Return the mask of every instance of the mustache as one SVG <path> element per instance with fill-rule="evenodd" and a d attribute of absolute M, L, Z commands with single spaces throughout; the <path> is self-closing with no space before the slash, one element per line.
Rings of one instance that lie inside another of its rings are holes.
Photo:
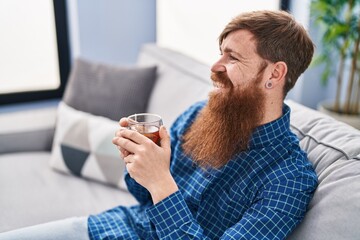
<path fill-rule="evenodd" d="M 218 84 L 223 87 L 226 88 L 233 88 L 234 86 L 228 76 L 226 72 L 212 72 L 211 75 L 211 80 L 215 83 L 213 84 Z"/>

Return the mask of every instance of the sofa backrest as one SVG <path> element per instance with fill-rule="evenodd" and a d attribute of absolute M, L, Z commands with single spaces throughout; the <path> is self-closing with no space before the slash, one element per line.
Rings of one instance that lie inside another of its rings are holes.
<path fill-rule="evenodd" d="M 319 112 L 305 107 L 292 101 L 287 101 L 292 110 L 291 117 L 291 127 L 293 131 L 299 137 L 301 146 L 308 154 L 308 158 L 312 163 L 318 176 L 319 184 L 312 201 L 310 202 L 308 211 L 303 221 L 288 239 L 314 240 L 360 239 L 360 230 L 359 226 L 360 218 L 360 131 Z"/>
<path fill-rule="evenodd" d="M 140 51 L 138 61 L 138 65 L 145 66 L 157 65 L 157 79 L 154 85 L 147 108 L 148 112 L 156 113 L 162 116 L 164 120 L 164 124 L 169 127 L 181 113 L 194 103 L 198 101 L 206 99 L 212 86 L 210 78 L 210 68 L 209 66 L 182 54 L 165 48 L 160 47 L 154 44 L 145 44 Z"/>

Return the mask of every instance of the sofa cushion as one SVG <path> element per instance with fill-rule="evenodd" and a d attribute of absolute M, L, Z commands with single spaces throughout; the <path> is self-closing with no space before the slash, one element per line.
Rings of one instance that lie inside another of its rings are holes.
<path fill-rule="evenodd" d="M 26 152 L 20 153 L 4 154 L 0 156 L 0 188 L 1 192 L 0 203 L 1 214 L 0 215 L 0 232 L 11 230 L 23 227 L 60 219 L 76 216 L 86 216 L 90 214 L 96 214 L 119 205 L 131 205 L 137 202 L 128 192 L 93 181 L 85 181 L 81 178 L 71 175 L 64 174 L 52 170 L 49 166 L 50 152 Z"/>
<path fill-rule="evenodd" d="M 140 113 L 146 110 L 147 104 L 156 76 L 156 68 L 154 65 L 147 67 L 123 67 L 96 63 L 81 59 L 77 59 L 71 72 L 65 91 L 63 98 L 64 102 L 75 109 L 91 113 L 92 114 L 106 117 L 118 121 L 121 117 L 125 117 L 134 113 Z"/>
<path fill-rule="evenodd" d="M 116 130 L 119 128 L 118 122 L 102 117 L 79 111 L 67 106 L 64 102 L 60 102 L 58 109 L 58 115 L 50 163 L 51 167 L 57 170 L 92 179 L 125 189 L 127 189 L 123 179 L 124 163 L 120 157 L 118 149 L 112 144 L 112 139 Z"/>
<path fill-rule="evenodd" d="M 357 227 L 360 220 L 360 131 L 357 130 L 328 116 L 316 111 L 312 110 L 289 100 L 288 103 L 292 110 L 291 119 L 291 129 L 296 133 L 300 140 L 300 145 L 308 154 L 308 158 L 312 163 L 318 176 L 319 184 L 314 196 L 309 205 L 309 209 L 303 221 L 295 230 L 289 239 L 298 239 L 300 240 L 315 239 L 319 240 L 324 239 L 358 239 L 360 235 L 360 228 Z"/>

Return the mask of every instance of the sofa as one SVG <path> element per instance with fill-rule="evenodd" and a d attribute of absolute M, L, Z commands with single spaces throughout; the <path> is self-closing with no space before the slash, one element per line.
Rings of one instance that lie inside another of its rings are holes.
<path fill-rule="evenodd" d="M 107 64 L 93 63 L 86 60 L 77 60 L 72 69 L 63 98 L 51 107 L 39 107 L 28 110 L 21 110 L 0 115 L 0 232 L 59 219 L 98 213 L 118 205 L 129 205 L 136 204 L 136 200 L 128 192 L 121 176 L 124 167 L 116 149 L 111 143 L 111 139 L 118 126 L 116 121 L 127 114 L 142 111 L 156 113 L 162 116 L 165 125 L 169 127 L 180 113 L 197 101 L 205 99 L 212 88 L 209 66 L 178 52 L 160 47 L 154 44 L 146 44 L 141 48 L 136 66 L 128 67 L 111 66 Z M 303 221 L 287 239 L 315 240 L 326 239 L 359 239 L 360 233 L 358 226 L 360 219 L 360 131 L 287 98 L 286 102 L 291 108 L 291 128 L 299 138 L 301 147 L 305 150 L 318 175 L 319 184 Z M 131 87 L 125 88 L 130 82 L 137 83 Z M 129 79 L 117 80 L 124 77 Z"/>

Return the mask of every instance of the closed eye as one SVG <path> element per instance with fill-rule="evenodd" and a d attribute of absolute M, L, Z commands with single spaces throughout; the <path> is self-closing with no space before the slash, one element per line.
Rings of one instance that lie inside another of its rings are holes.
<path fill-rule="evenodd" d="M 238 59 L 232 55 L 230 53 L 229 58 L 231 61 L 238 61 Z"/>

